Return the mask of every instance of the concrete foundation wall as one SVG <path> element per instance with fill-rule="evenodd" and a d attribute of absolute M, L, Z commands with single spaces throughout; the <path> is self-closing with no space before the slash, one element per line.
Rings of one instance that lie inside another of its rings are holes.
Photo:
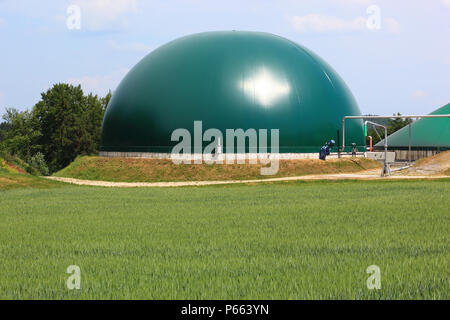
<path fill-rule="evenodd" d="M 293 159 L 319 159 L 318 153 L 288 153 L 272 154 L 268 153 L 264 154 L 251 153 L 241 154 L 222 154 L 217 154 L 216 158 L 218 160 L 227 158 L 252 159 L 286 159 L 284 160 Z M 136 152 L 107 152 L 101 151 L 98 155 L 105 157 L 113 157 L 136 158 L 165 159 L 173 159 L 172 154 L 170 153 L 158 153 L 142 152 L 144 153 Z M 210 159 L 212 155 L 193 154 L 191 155 L 181 155 L 181 158 L 176 157 L 176 159 L 182 159 L 184 160 L 189 158 L 196 159 Z"/>
<path fill-rule="evenodd" d="M 412 150 L 411 153 L 411 161 L 413 161 L 431 156 L 432 156 L 441 152 L 442 151 L 432 150 Z M 394 151 L 396 155 L 396 160 L 399 161 L 408 161 L 409 159 L 409 151 L 407 150 L 394 150 Z"/>
<path fill-rule="evenodd" d="M 367 158 L 379 161 L 384 161 L 385 157 L 385 152 L 366 152 L 365 155 Z M 387 162 L 390 163 L 394 163 L 396 159 L 396 155 L 395 152 L 387 152 Z"/>
<path fill-rule="evenodd" d="M 271 160 L 275 159 L 286 160 L 309 159 L 319 159 L 319 152 L 315 153 L 286 153 L 272 154 L 268 153 L 264 154 L 251 153 L 243 154 L 221 154 L 212 159 L 220 161 L 225 159 L 225 155 L 229 159 L 262 159 Z M 158 159 L 172 159 L 171 153 L 158 153 L 142 152 L 144 153 L 136 152 L 109 152 L 101 151 L 98 155 L 105 157 L 139 158 Z M 207 160 L 211 160 L 211 155 L 194 154 L 190 155 L 186 155 L 175 159 L 184 160 L 190 159 L 196 160 L 200 159 Z M 331 153 L 326 159 L 331 159 L 338 158 L 338 153 Z M 340 157 L 351 157 L 352 155 L 348 153 L 342 153 Z M 358 153 L 356 157 L 364 157 L 364 153 Z"/>

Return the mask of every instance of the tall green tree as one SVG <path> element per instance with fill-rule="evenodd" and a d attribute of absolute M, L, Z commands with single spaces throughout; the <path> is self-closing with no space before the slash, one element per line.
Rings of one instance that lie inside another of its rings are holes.
<path fill-rule="evenodd" d="M 12 154 L 17 155 L 28 162 L 38 153 L 42 153 L 52 172 L 59 170 L 69 164 L 76 156 L 84 154 L 92 154 L 98 151 L 101 138 L 101 127 L 104 113 L 112 95 L 110 91 L 103 99 L 93 94 L 84 95 L 81 87 L 60 83 L 41 94 L 41 100 L 29 111 L 21 112 L 15 109 L 7 109 L 3 116 L 4 122 L 0 123 L 0 148 Z"/>
<path fill-rule="evenodd" d="M 39 125 L 39 130 L 42 134 L 39 139 L 39 143 L 52 172 L 60 169 L 68 165 L 77 155 L 86 154 L 91 154 L 97 151 L 99 146 L 101 134 L 101 127 L 104 111 L 104 107 L 102 101 L 98 96 L 90 94 L 85 96 L 80 86 L 75 86 L 67 84 L 56 84 L 46 92 L 41 94 L 41 100 L 34 107 L 32 112 L 34 117 Z"/>
<path fill-rule="evenodd" d="M 5 121 L 0 123 L 0 144 L 6 139 L 8 132 L 10 129 L 10 124 L 7 122 Z"/>
<path fill-rule="evenodd" d="M 103 110 L 103 114 L 105 112 L 108 105 L 112 97 L 112 93 L 113 92 L 109 91 L 106 96 L 100 99 L 102 106 Z"/>
<path fill-rule="evenodd" d="M 38 143 L 41 133 L 37 128 L 38 126 L 31 112 L 27 111 L 19 111 L 13 108 L 7 108 L 3 118 L 5 121 L 1 126 L 7 130 L 3 130 L 3 135 L 4 135 L 2 144 L 4 149 L 5 149 L 10 153 L 18 156 L 27 161 L 29 161 L 32 155 L 41 148 Z"/>

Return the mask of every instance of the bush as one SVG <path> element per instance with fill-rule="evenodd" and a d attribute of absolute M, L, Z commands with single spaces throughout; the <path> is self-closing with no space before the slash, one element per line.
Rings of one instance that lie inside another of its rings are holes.
<path fill-rule="evenodd" d="M 30 158 L 30 166 L 38 171 L 43 175 L 45 176 L 49 175 L 49 169 L 46 163 L 44 156 L 40 151 Z M 27 173 L 28 172 L 28 168 L 26 168 Z"/>
<path fill-rule="evenodd" d="M 1 157 L 1 153 L 0 156 L 0 172 L 8 172 L 6 168 L 6 161 Z"/>
<path fill-rule="evenodd" d="M 29 165 L 25 163 L 23 166 L 23 169 L 29 174 L 34 175 L 36 176 L 40 174 L 40 172 L 36 169 L 30 165 Z"/>

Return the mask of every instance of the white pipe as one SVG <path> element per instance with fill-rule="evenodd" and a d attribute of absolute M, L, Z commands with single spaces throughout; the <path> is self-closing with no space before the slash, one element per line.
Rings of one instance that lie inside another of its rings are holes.
<path fill-rule="evenodd" d="M 385 156 L 382 174 L 382 176 L 387 175 L 389 175 L 389 171 L 390 171 L 388 167 L 387 156 L 388 145 L 387 142 L 387 127 L 383 125 L 370 121 L 365 121 L 365 126 L 367 126 L 367 124 L 371 124 L 375 126 L 378 126 L 384 128 L 385 132 L 385 137 L 384 141 L 385 141 L 384 145 L 385 151 Z"/>

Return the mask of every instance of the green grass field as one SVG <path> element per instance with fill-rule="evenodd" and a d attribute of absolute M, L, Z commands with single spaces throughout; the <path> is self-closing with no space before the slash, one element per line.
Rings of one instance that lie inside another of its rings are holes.
<path fill-rule="evenodd" d="M 6 190 L 0 191 L 0 299 L 11 299 L 285 299 L 449 299 L 449 264 L 450 180 L 430 181 L 386 181 L 299 182 L 206 187 L 122 189 L 66 186 L 48 189 L 35 188 Z M 381 290 L 368 290 L 366 267 L 377 264 L 381 270 Z M 67 290 L 68 265 L 78 265 L 81 269 L 81 290 Z"/>
<path fill-rule="evenodd" d="M 6 190 L 28 188 L 39 188 L 43 189 L 50 188 L 60 187 L 64 184 L 28 174 L 24 174 L 11 172 L 6 172 L 0 169 L 0 196 L 2 191 Z M 0 200 L 4 200 L 1 197 Z"/>

